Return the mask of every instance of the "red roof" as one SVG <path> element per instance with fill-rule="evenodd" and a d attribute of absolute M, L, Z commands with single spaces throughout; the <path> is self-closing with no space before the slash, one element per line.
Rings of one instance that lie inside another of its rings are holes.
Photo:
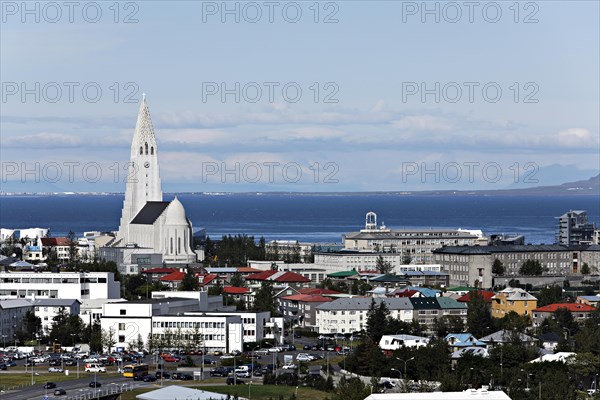
<path fill-rule="evenodd" d="M 248 280 L 265 281 L 270 281 L 286 283 L 301 282 L 311 282 L 310 279 L 296 273 L 288 271 L 277 271 L 269 270 L 249 275 L 245 278 Z"/>
<path fill-rule="evenodd" d="M 262 270 L 250 267 L 237 267 L 237 271 L 240 273 L 254 273 L 262 271 Z"/>
<path fill-rule="evenodd" d="M 571 312 L 591 312 L 596 310 L 596 308 L 592 306 L 586 304 L 576 303 L 555 303 L 557 304 L 552 304 L 537 308 L 538 309 L 532 310 L 535 312 L 548 312 L 553 313 L 557 311 L 558 309 L 562 308 L 566 309 Z"/>
<path fill-rule="evenodd" d="M 406 290 L 402 291 L 393 293 L 393 296 L 396 297 L 405 297 L 409 298 L 414 296 L 414 295 L 418 293 L 420 294 L 421 293 L 416 290 Z"/>
<path fill-rule="evenodd" d="M 341 294 L 341 292 L 333 290 L 326 289 L 312 288 L 303 288 L 299 290 L 300 295 L 301 294 L 316 295 L 326 295 Z"/>
<path fill-rule="evenodd" d="M 41 238 L 42 244 L 42 246 L 51 246 L 49 247 L 56 246 L 69 246 L 71 242 L 68 238 L 64 237 L 58 237 L 56 238 Z"/>
<path fill-rule="evenodd" d="M 495 293 L 491 291 L 478 290 L 478 292 L 483 298 L 485 302 L 490 303 L 492 302 L 492 297 L 495 296 Z M 468 293 L 456 299 L 459 302 L 471 302 L 470 295 L 471 292 Z"/>
<path fill-rule="evenodd" d="M 159 268 L 155 268 L 142 271 L 142 273 L 153 274 L 168 274 L 177 271 L 177 269 L 173 268 L 165 268 L 161 267 Z"/>
<path fill-rule="evenodd" d="M 293 300 L 303 302 L 328 302 L 333 301 L 333 299 L 328 297 L 325 297 L 317 295 L 297 294 L 295 295 L 285 296 L 280 299 L 287 300 Z"/>
<path fill-rule="evenodd" d="M 245 294 L 250 292 L 251 291 L 247 288 L 243 287 L 225 286 L 223 290 L 225 293 L 230 294 Z"/>
<path fill-rule="evenodd" d="M 199 280 L 200 285 L 206 285 L 208 284 L 215 279 L 219 277 L 218 276 L 217 274 L 199 274 L 195 275 L 199 278 Z"/>
<path fill-rule="evenodd" d="M 161 281 L 181 281 L 183 280 L 185 276 L 185 272 L 179 271 L 174 271 L 160 278 Z"/>

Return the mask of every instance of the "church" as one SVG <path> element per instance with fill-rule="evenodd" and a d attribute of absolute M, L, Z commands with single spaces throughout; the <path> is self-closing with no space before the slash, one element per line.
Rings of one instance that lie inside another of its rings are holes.
<path fill-rule="evenodd" d="M 157 143 L 149 109 L 144 95 L 138 114 L 131 148 L 130 161 L 126 184 L 125 196 L 119 228 L 116 238 L 111 247 L 115 249 L 138 249 L 130 252 L 123 251 L 118 260 L 122 264 L 143 264 L 139 256 L 144 255 L 152 255 L 150 264 L 156 264 L 158 254 L 162 257 L 161 263 L 184 264 L 196 262 L 196 255 L 193 249 L 193 233 L 191 221 L 186 217 L 185 209 L 177 197 L 171 201 L 164 201 L 161 186 Z M 142 257 L 144 261 L 150 257 Z"/>

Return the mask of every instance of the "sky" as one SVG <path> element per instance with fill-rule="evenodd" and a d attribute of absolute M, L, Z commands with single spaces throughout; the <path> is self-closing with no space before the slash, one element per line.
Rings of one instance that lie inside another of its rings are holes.
<path fill-rule="evenodd" d="M 475 2 L 347 1 L 250 2 L 154 1 L 112 2 L 1 2 L 0 46 L 0 138 L 1 192 L 124 192 L 131 143 L 140 100 L 145 92 L 154 123 L 164 191 L 206 192 L 285 191 L 309 192 L 502 189 L 556 184 L 593 177 L 600 171 L 600 13 L 598 1 Z"/>

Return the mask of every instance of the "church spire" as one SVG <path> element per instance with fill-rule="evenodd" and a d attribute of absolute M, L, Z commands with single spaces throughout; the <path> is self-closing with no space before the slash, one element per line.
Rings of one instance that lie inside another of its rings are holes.
<path fill-rule="evenodd" d="M 155 136 L 154 129 L 146 99 L 145 93 L 144 92 L 138 113 L 136 126 L 135 129 L 135 134 L 134 141 L 137 139 L 143 139 L 152 138 L 153 141 Z"/>

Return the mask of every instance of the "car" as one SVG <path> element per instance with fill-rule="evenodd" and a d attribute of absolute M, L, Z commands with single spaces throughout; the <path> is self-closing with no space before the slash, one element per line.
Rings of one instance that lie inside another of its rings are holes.
<path fill-rule="evenodd" d="M 45 389 L 53 389 L 57 387 L 56 384 L 57 383 L 52 382 L 48 382 L 42 387 Z"/>
<path fill-rule="evenodd" d="M 194 379 L 192 375 L 184 373 L 179 373 L 178 378 L 172 378 L 175 379 L 188 381 L 186 380 L 192 380 Z"/>
<path fill-rule="evenodd" d="M 223 354 L 223 352 L 221 351 L 214 351 L 213 354 L 215 356 L 222 356 Z"/>
<path fill-rule="evenodd" d="M 294 333 L 293 337 L 297 339 L 300 339 L 302 336 L 298 333 Z"/>
<path fill-rule="evenodd" d="M 61 388 L 54 390 L 54 396 L 62 396 L 67 394 L 66 390 Z"/>
<path fill-rule="evenodd" d="M 294 364 L 287 364 L 282 367 L 283 370 L 295 369 L 298 367 Z"/>
<path fill-rule="evenodd" d="M 262 372 L 266 374 L 267 373 L 274 373 L 272 372 L 276 369 L 275 368 L 274 364 L 268 364 L 262 367 Z"/>
<path fill-rule="evenodd" d="M 48 367 L 48 372 L 53 373 L 62 373 L 63 371 L 63 369 L 58 367 L 50 367 L 49 369 Z"/>
<path fill-rule="evenodd" d="M 172 356 L 167 356 L 163 357 L 163 359 L 165 362 L 176 362 L 180 361 L 180 360 Z"/>
<path fill-rule="evenodd" d="M 96 387 L 101 387 L 101 382 L 97 381 L 92 381 L 89 383 L 89 387 L 98 388 Z"/>
<path fill-rule="evenodd" d="M 10 360 L 8 361 L 6 361 L 5 364 L 7 367 L 15 367 L 16 365 L 16 363 L 14 361 Z"/>
<path fill-rule="evenodd" d="M 225 377 L 229 374 L 229 370 L 225 367 L 221 367 L 216 367 L 212 369 L 211 370 L 209 374 L 211 377 L 216 376 Z"/>
<path fill-rule="evenodd" d="M 246 383 L 244 381 L 238 378 L 234 377 L 228 377 L 226 380 L 226 384 L 229 385 L 242 384 Z"/>
<path fill-rule="evenodd" d="M 312 348 L 312 346 L 307 344 L 308 345 L 304 345 L 303 348 L 303 350 L 311 350 Z"/>
<path fill-rule="evenodd" d="M 78 362 L 78 360 L 74 359 L 68 359 L 64 361 L 64 365 L 69 366 L 77 366 Z"/>
<path fill-rule="evenodd" d="M 7 365 L 3 363 L 1 364 L 0 365 L 0 370 L 7 370 Z"/>
<path fill-rule="evenodd" d="M 246 370 L 248 371 L 239 371 L 235 372 L 235 375 L 240 378 L 250 378 L 252 376 L 250 370 Z"/>
<path fill-rule="evenodd" d="M 311 355 L 307 354 L 298 354 L 296 358 L 297 361 L 302 362 L 309 362 L 314 360 L 314 359 Z"/>
<path fill-rule="evenodd" d="M 133 380 L 136 381 L 143 381 L 145 377 L 145 375 L 137 374 L 133 376 Z"/>
<path fill-rule="evenodd" d="M 163 379 L 169 379 L 171 375 L 170 373 L 161 371 L 160 370 L 156 372 L 155 377 L 158 379 L 162 378 Z"/>
<path fill-rule="evenodd" d="M 350 353 L 350 351 L 345 349 L 340 349 L 342 350 L 337 351 L 337 355 L 346 355 Z"/>
<path fill-rule="evenodd" d="M 255 354 L 260 355 L 267 355 L 269 353 L 269 349 L 263 348 L 257 350 L 256 349 Z"/>
<path fill-rule="evenodd" d="M 147 375 L 143 377 L 143 381 L 146 382 L 154 382 L 158 379 L 155 376 L 151 375 Z"/>
<path fill-rule="evenodd" d="M 206 358 L 204 360 L 204 364 L 210 365 L 214 365 L 217 364 L 217 361 Z"/>
<path fill-rule="evenodd" d="M 258 368 L 254 370 L 253 375 L 257 377 L 263 376 L 263 372 L 261 368 Z"/>

